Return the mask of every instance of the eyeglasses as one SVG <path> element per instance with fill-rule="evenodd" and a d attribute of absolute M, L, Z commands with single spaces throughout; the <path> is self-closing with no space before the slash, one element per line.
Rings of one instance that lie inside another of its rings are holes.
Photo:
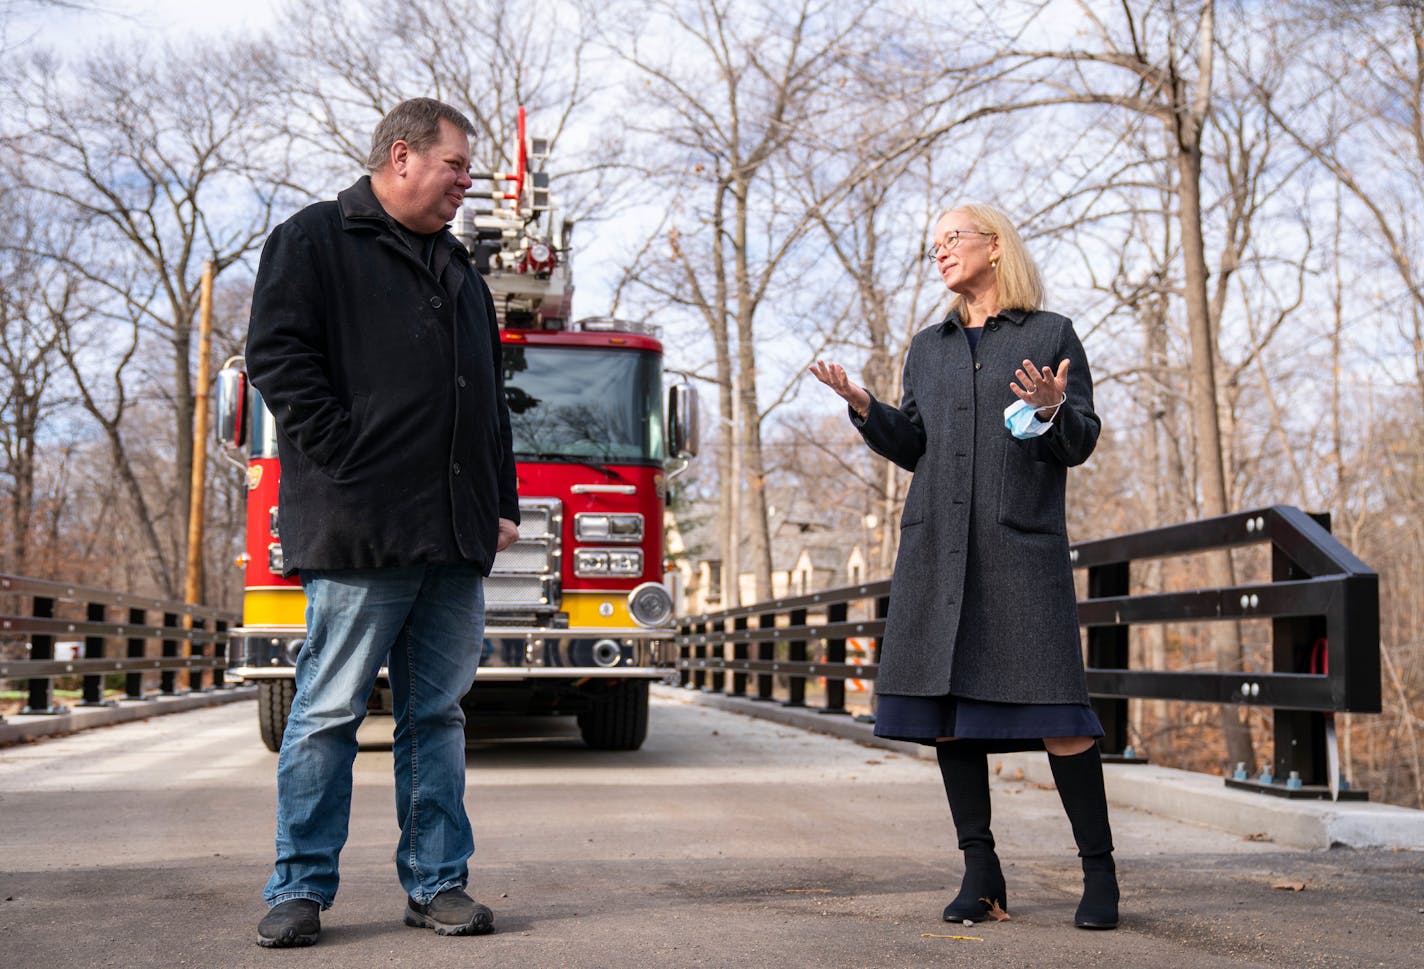
<path fill-rule="evenodd" d="M 975 230 L 957 229 L 952 231 L 945 236 L 941 243 L 932 244 L 925 252 L 925 258 L 932 261 L 936 259 L 941 252 L 951 251 L 957 247 L 964 236 L 973 235 L 979 235 L 993 238 L 997 233 Z"/>

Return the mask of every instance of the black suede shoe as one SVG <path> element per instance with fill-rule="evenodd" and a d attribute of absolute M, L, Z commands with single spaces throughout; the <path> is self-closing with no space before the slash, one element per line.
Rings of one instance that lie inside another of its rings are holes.
<path fill-rule="evenodd" d="M 493 931 L 493 915 L 489 908 L 475 901 L 462 888 L 452 888 L 441 892 L 427 904 L 422 904 L 409 897 L 404 921 L 407 926 L 432 929 L 439 935 L 467 935 L 486 934 Z"/>
<path fill-rule="evenodd" d="M 1109 858 L 1109 867 L 1084 868 L 1084 893 L 1075 914 L 1075 924 L 1078 928 L 1096 930 L 1112 930 L 1119 925 L 1119 890 L 1114 871 Z"/>
<path fill-rule="evenodd" d="M 943 921 L 954 923 L 987 921 L 995 908 L 1006 914 L 1006 886 L 1000 863 L 992 849 L 975 851 L 971 849 L 965 852 L 966 869 L 958 895 L 942 912 Z"/>
<path fill-rule="evenodd" d="M 309 899 L 291 899 L 272 907 L 258 925 L 259 945 L 266 947 L 302 947 L 316 944 L 320 931 L 320 904 Z"/>

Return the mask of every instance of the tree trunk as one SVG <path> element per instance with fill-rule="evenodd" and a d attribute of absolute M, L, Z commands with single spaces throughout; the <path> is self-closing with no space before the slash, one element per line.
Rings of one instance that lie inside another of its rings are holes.
<path fill-rule="evenodd" d="M 1216 375 L 1216 344 L 1208 293 L 1208 271 L 1205 259 L 1200 192 L 1201 178 L 1200 125 L 1179 133 L 1177 154 L 1179 217 L 1184 263 L 1184 291 L 1191 348 L 1191 396 L 1196 436 L 1197 477 L 1200 490 L 1201 512 L 1206 518 L 1224 515 L 1228 508 Z M 1227 766 L 1245 762 L 1249 770 L 1257 763 L 1249 731 L 1237 706 L 1221 705 L 1220 722 L 1227 749 Z M 1240 636 L 1235 623 L 1212 623 L 1209 629 L 1219 671 L 1241 671 L 1244 661 Z M 1206 555 L 1206 585 L 1221 588 L 1235 585 L 1234 568 L 1229 552 L 1223 550 Z"/>
<path fill-rule="evenodd" d="M 748 231 L 748 185 L 739 183 L 732 189 L 735 208 L 734 278 L 737 327 L 738 393 L 741 420 L 736 430 L 742 438 L 740 453 L 746 485 L 746 520 L 756 602 L 772 598 L 772 559 L 766 484 L 766 471 L 762 446 L 760 409 L 758 399 L 753 297 L 749 270 Z"/>

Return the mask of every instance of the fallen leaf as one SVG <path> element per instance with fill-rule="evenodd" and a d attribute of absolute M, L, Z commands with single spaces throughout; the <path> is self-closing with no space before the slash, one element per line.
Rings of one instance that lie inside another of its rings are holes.
<path fill-rule="evenodd" d="M 993 772 L 996 776 L 1001 774 L 1004 765 L 1002 761 L 996 761 L 993 767 Z"/>
<path fill-rule="evenodd" d="M 1303 891 L 1306 887 L 1304 882 L 1298 882 L 1280 881 L 1275 883 L 1271 886 L 1273 889 L 1286 890 L 1297 892 Z"/>
<path fill-rule="evenodd" d="M 1267 832 L 1257 832 L 1244 835 L 1242 840 L 1253 842 L 1269 842 L 1273 840 Z"/>
<path fill-rule="evenodd" d="M 932 938 L 965 941 L 972 941 L 981 942 L 985 940 L 980 937 L 974 937 L 958 935 L 947 935 L 928 933 L 921 933 L 919 937 L 926 938 Z"/>
<path fill-rule="evenodd" d="M 1011 916 L 995 901 L 988 898 L 981 898 L 980 901 L 984 902 L 989 906 L 987 915 L 995 920 L 1000 922 L 1010 920 Z"/>
<path fill-rule="evenodd" d="M 784 893 L 831 893 L 832 890 L 823 888 L 797 888 L 793 889 L 785 889 Z"/>

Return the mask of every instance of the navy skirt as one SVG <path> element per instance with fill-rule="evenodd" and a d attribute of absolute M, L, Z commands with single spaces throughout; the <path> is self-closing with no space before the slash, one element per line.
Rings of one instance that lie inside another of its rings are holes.
<path fill-rule="evenodd" d="M 883 694 L 877 697 L 875 736 L 933 745 L 938 738 L 951 737 L 974 742 L 990 753 L 1043 749 L 1042 739 L 1046 737 L 1103 737 L 1104 731 L 1097 716 L 1088 704 L 1020 704 L 985 701 L 952 696 L 914 696 Z"/>

